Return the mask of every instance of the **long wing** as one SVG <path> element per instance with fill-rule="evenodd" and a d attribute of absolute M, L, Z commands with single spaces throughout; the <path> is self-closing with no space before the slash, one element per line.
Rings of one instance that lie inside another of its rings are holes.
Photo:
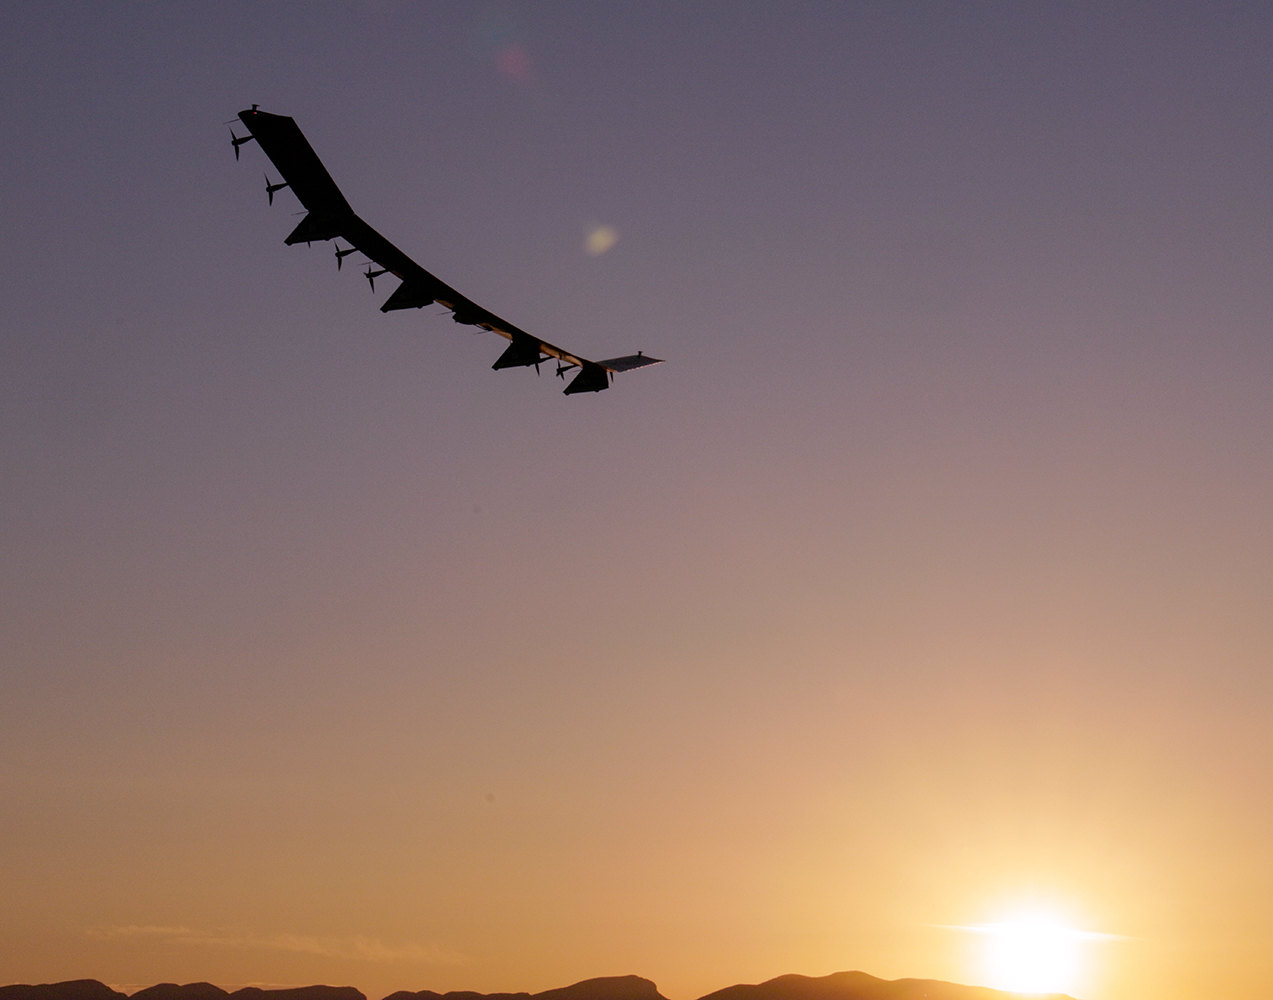
<path fill-rule="evenodd" d="M 547 357 L 559 361 L 559 373 L 574 366 L 580 370 L 564 390 L 566 394 L 605 390 L 613 374 L 659 363 L 660 359 L 637 355 L 592 362 L 529 334 L 471 301 L 422 267 L 356 215 L 292 118 L 259 111 L 255 107 L 238 115 L 282 176 L 283 184 L 266 186 L 270 193 L 284 186 L 290 187 L 308 213 L 285 240 L 286 244 L 341 239 L 381 268 L 402 281 L 381 307 L 381 311 L 424 307 L 436 301 L 452 311 L 454 321 L 495 332 L 512 342 L 492 367 L 536 366 Z"/>

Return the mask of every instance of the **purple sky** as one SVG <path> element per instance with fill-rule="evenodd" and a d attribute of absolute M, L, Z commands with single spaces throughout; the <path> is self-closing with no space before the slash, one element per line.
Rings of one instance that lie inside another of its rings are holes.
<path fill-rule="evenodd" d="M 350 983 L 377 997 L 398 988 L 540 990 L 594 975 L 645 974 L 675 1000 L 792 971 L 989 981 L 967 928 L 1038 906 L 1117 939 L 1093 945 L 1074 992 L 1091 1000 L 1256 1000 L 1273 977 L 1272 939 L 1273 373 L 1273 8 L 1266 3 L 379 3 L 3 4 L 3 270 L 0 274 L 0 636 L 0 981 Z M 232 158 L 226 121 L 251 104 L 295 118 L 360 216 L 443 280 L 520 327 L 591 359 L 643 351 L 668 360 L 594 395 L 563 397 L 551 372 L 489 370 L 506 342 L 455 325 L 441 308 L 381 315 L 351 257 L 338 274 L 328 245 L 284 247 L 299 206 L 286 190 L 266 206 L 261 149 Z M 585 247 L 602 225 L 619 238 L 601 255 Z"/>

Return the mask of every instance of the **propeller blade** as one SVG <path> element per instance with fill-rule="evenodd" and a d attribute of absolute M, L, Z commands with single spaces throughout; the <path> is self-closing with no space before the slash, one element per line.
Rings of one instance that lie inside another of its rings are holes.
<path fill-rule="evenodd" d="M 350 254 L 357 252 L 356 248 L 350 248 L 342 250 L 337 243 L 335 253 L 338 270 L 340 270 L 342 266 L 344 257 Z"/>
<path fill-rule="evenodd" d="M 256 137 L 252 135 L 241 137 L 236 136 L 232 128 L 229 129 L 232 139 L 232 146 L 235 154 L 236 162 L 239 160 L 240 152 L 240 146 L 247 142 L 251 141 Z"/>
<path fill-rule="evenodd" d="M 275 192 L 289 186 L 289 182 L 285 181 L 278 184 L 272 184 L 269 179 L 267 174 L 263 174 L 266 184 L 266 188 L 269 204 L 272 205 L 273 197 Z"/>

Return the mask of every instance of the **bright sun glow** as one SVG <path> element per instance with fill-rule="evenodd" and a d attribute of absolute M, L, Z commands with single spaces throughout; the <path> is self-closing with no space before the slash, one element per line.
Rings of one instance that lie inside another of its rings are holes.
<path fill-rule="evenodd" d="M 1069 993 L 1074 989 L 1082 973 L 1081 941 L 1088 935 L 1067 927 L 1046 915 L 1028 914 L 1000 923 L 984 925 L 978 930 L 987 935 L 987 970 L 995 988 L 1018 993 Z"/>

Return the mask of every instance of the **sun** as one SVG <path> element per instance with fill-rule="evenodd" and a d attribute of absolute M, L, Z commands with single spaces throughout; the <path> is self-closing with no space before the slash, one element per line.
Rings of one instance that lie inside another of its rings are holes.
<path fill-rule="evenodd" d="M 985 961 L 994 988 L 1017 993 L 1068 993 L 1075 988 L 1082 975 L 1081 941 L 1087 936 L 1044 914 L 1023 914 L 1000 923 L 982 925 L 979 929 L 986 937 Z"/>

